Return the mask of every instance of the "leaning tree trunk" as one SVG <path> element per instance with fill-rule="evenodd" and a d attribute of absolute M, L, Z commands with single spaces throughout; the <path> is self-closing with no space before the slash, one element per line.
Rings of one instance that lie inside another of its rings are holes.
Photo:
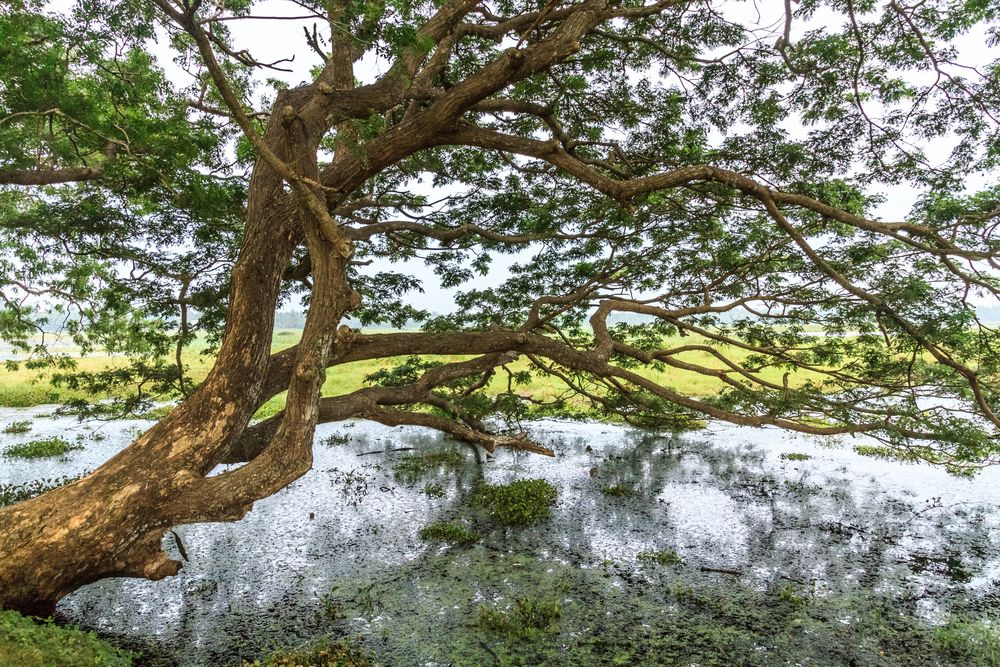
<path fill-rule="evenodd" d="M 0 511 L 0 606 L 41 615 L 50 614 L 59 599 L 83 585 L 106 577 L 129 576 L 156 580 L 176 573 L 181 565 L 161 549 L 162 536 L 173 525 L 205 521 L 234 520 L 244 515 L 256 500 L 275 492 L 306 472 L 311 464 L 311 445 L 326 361 L 340 318 L 356 299 L 346 282 L 347 243 L 335 244 L 317 232 L 315 221 L 300 212 L 275 171 L 259 160 L 250 183 L 244 242 L 233 271 L 228 320 L 218 358 L 206 380 L 193 395 L 123 451 L 82 480 Z M 284 419 L 262 454 L 240 469 L 217 476 L 207 476 L 243 432 L 260 403 L 270 355 L 274 311 L 283 272 L 304 234 L 313 259 L 314 294 L 289 386 L 289 406 Z M 291 143 L 280 120 L 272 120 L 264 137 L 275 153 L 315 179 L 315 147 L 301 146 L 305 157 L 289 155 Z"/>

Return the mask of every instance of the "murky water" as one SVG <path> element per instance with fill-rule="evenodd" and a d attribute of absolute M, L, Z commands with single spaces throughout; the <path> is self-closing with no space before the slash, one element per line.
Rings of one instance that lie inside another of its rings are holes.
<path fill-rule="evenodd" d="M 320 427 L 313 471 L 284 491 L 257 504 L 252 514 L 238 523 L 186 526 L 176 529 L 190 560 L 179 576 L 162 581 L 106 580 L 80 590 L 59 604 L 63 617 L 144 652 L 146 663 L 230 665 L 322 636 L 347 637 L 374 650 L 381 665 L 575 664 L 963 664 L 962 658 L 920 653 L 939 636 L 918 634 L 956 612 L 989 625 L 1000 611 L 1000 470 L 991 469 L 971 480 L 952 478 L 939 469 L 861 458 L 850 449 L 853 439 L 837 442 L 779 432 L 722 426 L 676 437 L 610 426 L 544 421 L 529 424 L 533 436 L 560 452 L 556 460 L 505 451 L 477 466 L 468 447 L 419 429 L 355 422 Z M 150 422 L 115 422 L 85 426 L 38 410 L 0 410 L 0 425 L 25 418 L 34 421 L 30 434 L 1 436 L 3 445 L 56 433 L 86 446 L 61 461 L 0 461 L 0 484 L 79 474 L 113 455 Z M 470 501 L 476 485 L 542 477 L 557 486 L 559 496 L 550 519 L 533 528 L 507 528 L 491 524 Z M 478 619 L 484 608 L 506 609 L 517 597 L 552 601 L 561 609 L 557 625 L 518 637 L 491 632 Z M 472 547 L 444 546 L 420 540 L 418 530 L 437 520 L 459 520 L 484 536 Z M 441 449 L 461 452 L 464 464 L 435 468 L 414 479 L 402 479 L 392 470 L 403 458 Z M 676 553 L 682 563 L 661 565 L 637 558 L 650 550 Z M 788 460 L 788 453 L 809 453 L 810 460 Z M 168 534 L 165 548 L 177 555 L 174 538 Z"/>

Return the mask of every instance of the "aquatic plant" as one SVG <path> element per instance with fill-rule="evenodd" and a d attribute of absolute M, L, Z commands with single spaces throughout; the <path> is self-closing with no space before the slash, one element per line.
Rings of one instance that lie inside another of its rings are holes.
<path fill-rule="evenodd" d="M 11 611 L 0 610 L 0 665 L 7 667 L 41 667 L 51 665 L 63 667 L 126 667 L 133 664 L 133 654 L 116 648 L 98 638 L 94 632 L 81 630 L 75 626 L 60 626 L 48 619 L 32 619 Z"/>
<path fill-rule="evenodd" d="M 45 458 L 63 456 L 69 452 L 84 449 L 83 445 L 71 443 L 60 437 L 56 436 L 48 438 L 32 440 L 24 443 L 20 443 L 7 447 L 3 452 L 3 457 L 30 459 Z"/>
<path fill-rule="evenodd" d="M 649 550 L 641 552 L 636 557 L 640 563 L 655 564 L 663 566 L 674 565 L 683 563 L 683 560 L 677 552 L 671 549 L 662 549 L 658 550 Z"/>
<path fill-rule="evenodd" d="M 482 484 L 474 497 L 475 504 L 485 508 L 490 517 L 501 524 L 510 526 L 519 525 L 523 526 L 537 523 L 547 518 L 550 514 L 550 507 L 556 502 L 557 490 L 553 485 L 544 479 L 529 479 L 500 485 Z"/>
<path fill-rule="evenodd" d="M 559 630 L 557 624 L 562 615 L 561 605 L 557 601 L 531 598 L 517 598 L 509 609 L 501 610 L 488 606 L 481 606 L 478 611 L 476 624 L 480 627 L 492 632 L 514 638 L 530 638 L 540 633 Z"/>
<path fill-rule="evenodd" d="M 20 501 L 29 499 L 51 490 L 80 479 L 83 475 L 75 476 L 65 476 L 57 478 L 32 480 L 21 484 L 0 484 L 0 508 Z"/>
<path fill-rule="evenodd" d="M 462 545 L 474 543 L 480 539 L 480 535 L 475 532 L 456 522 L 439 521 L 428 525 L 422 528 L 419 532 L 420 538 L 427 541 L 436 541 Z"/>
<path fill-rule="evenodd" d="M 293 650 L 275 653 L 261 660 L 256 660 L 252 663 L 244 662 L 244 667 L 374 667 L 373 656 L 369 651 L 353 647 L 350 643 L 345 640 L 331 641 L 327 639 L 323 639 L 311 645 Z"/>
<path fill-rule="evenodd" d="M 21 434 L 29 432 L 32 427 L 32 422 L 28 420 L 18 420 L 20 421 L 15 421 L 8 424 L 3 428 L 2 432 L 6 434 Z"/>
<path fill-rule="evenodd" d="M 788 453 L 781 453 L 780 458 L 784 460 L 795 461 L 804 461 L 809 460 L 813 457 L 809 454 L 801 453 L 792 452 Z"/>

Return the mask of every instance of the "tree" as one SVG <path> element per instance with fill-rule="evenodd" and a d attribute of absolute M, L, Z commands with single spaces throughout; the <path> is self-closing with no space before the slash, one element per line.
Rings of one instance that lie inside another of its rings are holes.
<path fill-rule="evenodd" d="M 776 21 L 713 0 L 468 1 L 294 0 L 297 16 L 282 18 L 249 0 L 82 0 L 71 11 L 50 14 L 38 0 L 16 0 L 0 9 L 0 182 L 3 336 L 80 386 L 134 388 L 104 410 L 135 411 L 152 392 L 182 397 L 179 406 L 105 465 L 75 483 L 0 511 L 0 605 L 41 614 L 78 586 L 110 576 L 166 578 L 181 567 L 160 549 L 164 533 L 177 524 L 235 520 L 309 470 L 315 424 L 354 417 L 434 428 L 480 446 L 550 451 L 493 418 L 582 404 L 637 425 L 679 429 L 705 418 L 818 434 L 865 434 L 882 442 L 881 452 L 968 472 L 997 460 L 999 339 L 975 308 L 998 297 L 996 227 L 1000 187 L 965 190 L 997 166 L 1000 68 L 985 45 L 968 61 L 959 44 L 1000 41 L 1000 11 L 989 1 L 813 0 L 777 5 Z M 305 38 L 289 55 L 316 61 L 310 80 L 290 87 L 267 75 L 288 63 L 260 61 L 238 41 L 232 25 L 299 20 Z M 104 374 L 76 374 L 32 336 L 58 320 L 80 345 L 124 353 L 132 364 Z M 435 316 L 412 305 L 421 277 L 392 270 L 414 258 L 426 263 L 444 286 L 457 289 L 457 312 Z M 350 361 L 403 356 L 407 359 L 344 396 L 321 397 L 325 374 Z M 307 321 L 298 346 L 272 355 L 272 314 L 285 302 L 307 298 Z M 199 334 L 218 342 L 215 366 L 200 385 L 186 378 L 180 353 Z M 693 398 L 656 379 L 678 373 L 710 375 L 725 388 L 712 398 Z M 914 192 L 912 211 L 901 221 L 883 221 L 875 213 L 885 191 Z M 420 321 L 420 332 L 369 334 L 342 325 L 348 313 L 363 323 Z M 531 372 L 557 379 L 567 392 L 555 402 L 526 394 Z M 508 279 L 482 286 L 493 255 L 520 253 Z M 262 402 L 284 391 L 287 406 L 277 417 L 251 424 Z M 148 51 L 153 41 L 174 51 L 177 75 L 168 77 Z M 507 392 L 488 391 L 494 374 L 507 378 Z M 428 362 L 435 354 L 465 355 L 460 362 Z M 246 462 L 221 474 L 209 474 L 220 462 Z"/>

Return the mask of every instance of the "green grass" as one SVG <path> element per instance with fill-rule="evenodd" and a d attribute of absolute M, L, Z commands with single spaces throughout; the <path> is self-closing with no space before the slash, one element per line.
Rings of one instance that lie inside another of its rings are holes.
<path fill-rule="evenodd" d="M 795 461 L 804 461 L 809 460 L 813 457 L 811 455 L 803 453 L 781 453 L 780 458 L 784 460 Z"/>
<path fill-rule="evenodd" d="M 476 543 L 481 536 L 477 533 L 456 522 L 439 521 L 428 525 L 422 528 L 419 532 L 420 538 L 426 541 L 439 542 L 444 542 L 452 544 L 465 545 Z"/>
<path fill-rule="evenodd" d="M 29 432 L 32 428 L 32 422 L 28 420 L 22 420 L 20 421 L 15 421 L 8 424 L 3 428 L 2 432 L 5 434 L 21 434 Z"/>
<path fill-rule="evenodd" d="M 108 398 L 49 385 L 47 372 L 22 367 L 6 372 L 0 380 L 0 406 L 22 407 L 84 399 L 89 400 Z M 726 385 L 716 377 L 674 368 L 659 371 L 641 366 L 637 372 L 671 389 L 690 396 L 702 397 L 715 395 Z M 324 396 L 344 395 L 364 386 L 363 379 L 374 372 L 393 366 L 405 358 L 400 357 L 363 361 L 340 365 L 329 371 L 322 391 Z M 214 359 L 201 353 L 206 349 L 203 341 L 196 341 L 183 355 L 188 379 L 199 381 L 206 377 Z M 518 389 L 542 400 L 552 400 L 565 394 L 566 386 L 558 378 L 532 376 L 531 384 Z M 93 372 L 125 365 L 121 358 L 89 356 L 75 359 L 78 370 Z M 711 354 L 700 351 L 686 351 L 675 356 L 678 360 L 715 369 L 720 367 L 720 362 Z M 296 345 L 302 333 L 298 331 L 280 330 L 275 332 L 272 343 L 272 352 Z M 267 401 L 255 416 L 261 419 L 277 414 L 284 408 L 285 396 L 281 394 Z M 808 380 L 820 379 L 818 374 L 801 371 L 789 375 L 789 386 L 796 387 Z M 488 386 L 488 392 L 499 394 L 507 390 L 506 374 L 497 374 Z M 721 346 L 717 349 L 738 364 L 744 361 L 748 353 L 736 348 Z M 766 369 L 759 374 L 765 379 L 778 384 L 783 382 L 784 369 Z M 664 340 L 663 345 L 705 343 L 706 339 L 694 335 L 689 337 Z M 470 357 L 459 355 L 442 355 L 425 358 L 444 363 L 465 360 Z M 508 365 L 513 372 L 528 370 L 531 364 L 526 360 L 520 360 Z M 588 413 L 590 407 L 582 400 L 570 400 L 570 407 Z"/>
<path fill-rule="evenodd" d="M 75 627 L 57 625 L 47 620 L 35 620 L 22 616 L 16 612 L 0 610 L 0 667 L 48 667 L 57 665 L 61 667 L 123 667 L 132 665 L 132 654 L 115 648 L 100 639 L 92 632 L 85 632 Z"/>
<path fill-rule="evenodd" d="M 557 496 L 557 489 L 544 479 L 533 479 L 529 480 L 519 480 L 508 484 L 498 485 L 483 484 L 478 489 L 474 499 L 475 504 L 486 509 L 489 516 L 500 524 L 510 526 L 525 526 L 538 523 L 550 517 L 550 507 L 555 503 Z"/>
<path fill-rule="evenodd" d="M 35 459 L 65 456 L 68 452 L 85 449 L 82 445 L 71 443 L 60 437 L 51 437 L 43 439 L 38 439 L 9 446 L 3 450 L 3 457 L 10 458 Z"/>

